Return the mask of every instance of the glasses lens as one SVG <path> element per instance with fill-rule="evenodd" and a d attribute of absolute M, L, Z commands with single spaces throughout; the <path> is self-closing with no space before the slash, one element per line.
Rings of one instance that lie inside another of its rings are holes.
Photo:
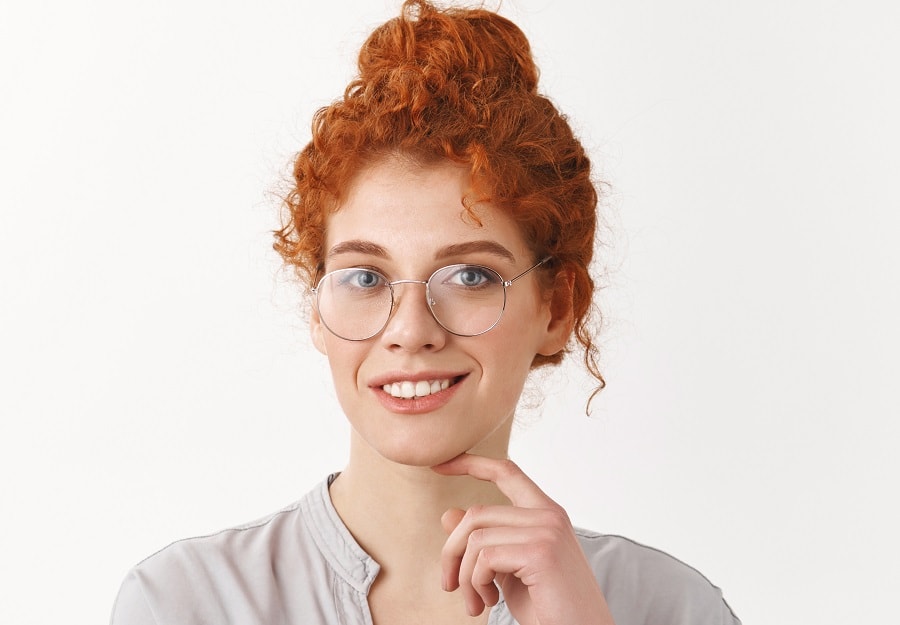
<path fill-rule="evenodd" d="M 390 315 L 392 302 L 391 290 L 385 277 L 376 272 L 361 268 L 349 268 L 335 271 L 325 275 L 316 288 L 316 305 L 320 318 L 326 327 L 337 336 L 350 340 L 361 340 L 369 338 L 379 333 L 386 323 Z"/>
<path fill-rule="evenodd" d="M 446 267 L 433 274 L 428 283 L 429 297 L 429 305 L 436 319 L 448 331 L 458 335 L 471 336 L 481 334 L 489 330 L 499 321 L 505 307 L 505 291 L 501 276 L 489 268 L 477 265 L 460 264 Z"/>

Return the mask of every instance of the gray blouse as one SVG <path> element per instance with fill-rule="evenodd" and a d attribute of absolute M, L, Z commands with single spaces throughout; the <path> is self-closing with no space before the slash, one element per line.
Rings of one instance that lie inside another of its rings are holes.
<path fill-rule="evenodd" d="M 128 574 L 121 587 L 112 612 L 111 625 L 280 625 L 319 624 L 372 625 L 366 596 L 379 571 L 379 566 L 355 541 L 333 507 L 328 490 L 332 476 L 298 502 L 264 519 L 210 535 L 177 541 L 136 565 Z M 576 534 L 590 562 L 617 625 L 732 625 L 740 623 L 723 599 L 721 591 L 698 572 L 665 553 L 622 538 L 576 529 Z M 502 600 L 490 612 L 490 625 L 512 625 L 516 624 Z"/>

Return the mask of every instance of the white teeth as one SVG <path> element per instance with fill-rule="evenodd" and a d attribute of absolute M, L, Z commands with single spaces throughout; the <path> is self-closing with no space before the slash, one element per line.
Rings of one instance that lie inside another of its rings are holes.
<path fill-rule="evenodd" d="M 407 381 L 403 381 L 386 384 L 382 387 L 383 391 L 394 397 L 409 399 L 416 397 L 424 397 L 441 391 L 449 388 L 451 381 L 450 379 L 428 381 L 422 380 L 417 382 Z"/>

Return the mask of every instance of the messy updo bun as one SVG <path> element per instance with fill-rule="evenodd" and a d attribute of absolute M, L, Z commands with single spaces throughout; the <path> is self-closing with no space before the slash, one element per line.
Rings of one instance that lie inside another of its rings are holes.
<path fill-rule="evenodd" d="M 550 272 L 565 270 L 574 277 L 574 337 L 584 350 L 584 361 L 602 389 L 604 383 L 596 362 L 596 351 L 589 322 L 594 285 L 588 270 L 593 253 L 597 198 L 588 157 L 566 120 L 549 100 L 537 92 L 538 74 L 526 36 L 511 21 L 484 9 L 438 8 L 423 0 L 406 0 L 399 17 L 386 22 L 370 35 L 358 55 L 358 77 L 349 84 L 342 98 L 314 114 L 311 142 L 295 157 L 293 186 L 286 198 L 285 224 L 276 234 L 275 248 L 308 284 L 323 264 L 325 216 L 338 209 L 346 186 L 364 165 L 387 153 L 400 152 L 424 162 L 446 159 L 469 165 L 479 197 L 463 199 L 470 212 L 476 202 L 487 201 L 509 214 L 518 224 L 536 259 L 551 255 Z M 534 366 L 560 362 L 562 354 L 535 357 Z"/>

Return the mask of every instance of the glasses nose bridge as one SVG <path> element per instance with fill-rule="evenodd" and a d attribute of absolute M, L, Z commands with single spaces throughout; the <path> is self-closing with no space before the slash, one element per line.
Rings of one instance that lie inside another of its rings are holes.
<path fill-rule="evenodd" d="M 388 282 L 388 286 L 390 287 L 392 300 L 392 310 L 396 308 L 398 302 L 398 298 L 394 288 L 395 285 L 406 284 L 420 284 L 425 286 L 425 299 L 429 309 L 433 316 L 432 305 L 433 307 L 434 302 L 431 297 L 430 288 L 430 280 L 402 279 Z"/>

